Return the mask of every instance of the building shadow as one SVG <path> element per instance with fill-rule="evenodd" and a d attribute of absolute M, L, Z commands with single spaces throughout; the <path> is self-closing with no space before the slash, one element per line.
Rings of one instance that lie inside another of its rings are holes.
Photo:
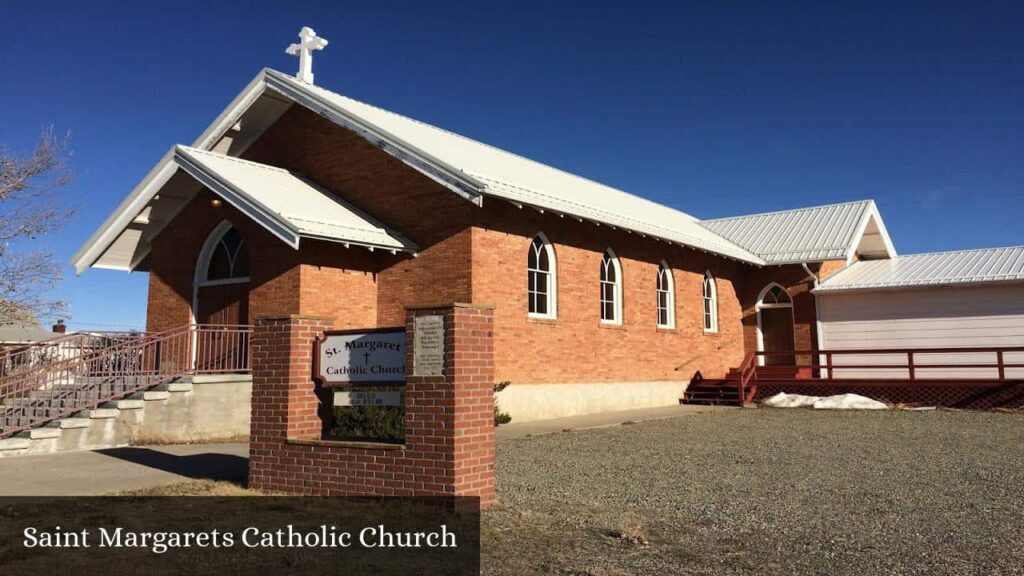
<path fill-rule="evenodd" d="M 217 453 L 208 453 L 184 455 L 176 455 L 149 448 L 131 447 L 96 450 L 95 453 L 193 479 L 204 479 L 237 482 L 245 482 L 248 471 L 248 458 L 231 454 Z"/>

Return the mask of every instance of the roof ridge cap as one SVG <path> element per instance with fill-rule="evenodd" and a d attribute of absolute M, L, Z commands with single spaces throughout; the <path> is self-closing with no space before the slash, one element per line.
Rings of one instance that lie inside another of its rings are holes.
<path fill-rule="evenodd" d="M 889 259 L 869 260 L 869 262 L 888 260 L 898 260 L 908 258 L 963 253 L 982 252 L 1002 250 L 1024 250 L 1024 245 L 1012 245 L 1008 246 L 1002 246 L 981 248 L 961 249 L 946 250 L 930 252 L 922 252 L 918 253 L 902 254 Z"/>
<path fill-rule="evenodd" d="M 697 221 L 701 223 L 712 223 L 727 220 L 737 220 L 760 217 L 791 212 L 798 212 L 805 211 L 857 204 L 863 204 L 874 205 L 874 199 L 857 200 L 841 202 L 798 208 L 793 208 L 757 213 L 723 217 L 701 220 Z"/>
<path fill-rule="evenodd" d="M 186 145 L 178 144 L 177 147 L 189 153 L 211 156 L 215 158 L 220 158 L 264 169 L 295 175 L 293 172 L 284 168 L 238 157 L 211 151 L 203 150 Z"/>

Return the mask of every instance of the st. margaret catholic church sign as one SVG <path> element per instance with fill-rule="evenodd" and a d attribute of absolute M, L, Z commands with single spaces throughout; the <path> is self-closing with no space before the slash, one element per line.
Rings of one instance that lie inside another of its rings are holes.
<path fill-rule="evenodd" d="M 404 383 L 406 379 L 406 335 L 404 327 L 370 330 L 327 331 L 322 338 L 317 340 L 315 355 L 316 362 L 315 371 L 317 380 L 323 385 L 370 384 L 397 384 Z"/>

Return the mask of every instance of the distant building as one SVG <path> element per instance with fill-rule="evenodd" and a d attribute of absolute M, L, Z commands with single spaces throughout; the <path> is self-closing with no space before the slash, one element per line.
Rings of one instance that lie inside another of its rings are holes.
<path fill-rule="evenodd" d="M 58 325 L 62 330 L 66 326 L 61 322 L 54 326 L 54 331 L 52 332 L 45 329 L 36 322 L 13 322 L 9 323 L 0 324 L 0 346 L 9 346 L 33 343 L 43 340 L 49 339 L 54 337 L 57 331 Z"/>

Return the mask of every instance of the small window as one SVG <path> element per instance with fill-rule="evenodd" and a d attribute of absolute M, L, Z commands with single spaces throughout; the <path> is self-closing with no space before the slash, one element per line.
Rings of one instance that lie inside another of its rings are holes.
<path fill-rule="evenodd" d="M 703 283 L 703 307 L 704 329 L 705 332 L 713 333 L 718 331 L 718 320 L 717 291 L 715 279 L 710 273 L 706 273 Z"/>
<path fill-rule="evenodd" d="M 663 328 L 674 328 L 675 324 L 674 311 L 674 283 L 671 270 L 664 261 L 662 262 L 658 270 L 656 286 L 657 302 L 657 326 Z"/>
<path fill-rule="evenodd" d="M 528 314 L 535 317 L 556 318 L 556 270 L 554 250 L 551 245 L 542 234 L 538 234 L 533 240 L 530 246 L 528 256 Z"/>
<path fill-rule="evenodd" d="M 235 228 L 231 226 L 221 237 L 214 249 L 208 264 L 206 280 L 223 280 L 249 277 L 249 259 L 246 245 L 241 236 Z"/>
<path fill-rule="evenodd" d="M 621 268 L 618 259 L 610 249 L 605 252 L 601 265 L 600 288 L 601 322 L 612 324 L 622 324 L 622 287 Z"/>

